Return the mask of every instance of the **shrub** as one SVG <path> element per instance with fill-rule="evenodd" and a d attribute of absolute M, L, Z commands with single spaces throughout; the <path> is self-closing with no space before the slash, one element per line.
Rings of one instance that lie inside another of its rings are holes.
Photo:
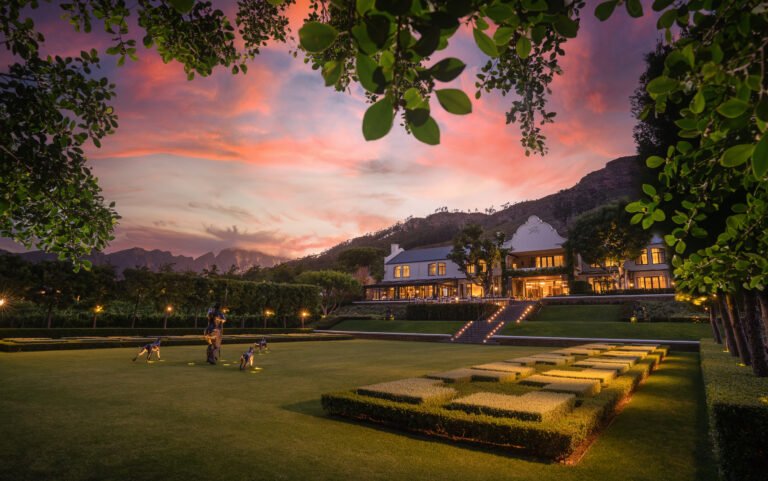
<path fill-rule="evenodd" d="M 515 382 L 518 378 L 518 374 L 516 372 L 473 369 L 472 381 L 483 381 L 505 383 Z"/>
<path fill-rule="evenodd" d="M 569 355 L 549 353 L 543 353 L 541 354 L 537 354 L 529 356 L 538 359 L 553 359 L 557 361 L 561 361 L 561 360 L 565 361 L 565 364 L 569 364 L 575 361 L 575 356 Z"/>
<path fill-rule="evenodd" d="M 466 368 L 457 369 L 443 372 L 427 374 L 426 378 L 435 379 L 450 383 L 468 381 L 472 380 L 473 374 L 475 374 L 477 370 Z"/>
<path fill-rule="evenodd" d="M 572 366 L 577 367 L 581 367 L 597 369 L 603 369 L 616 371 L 618 373 L 624 373 L 628 371 L 631 365 L 620 363 L 612 363 L 596 361 L 587 360 L 577 362 Z"/>
<path fill-rule="evenodd" d="M 581 391 L 583 395 L 593 396 L 601 392 L 601 384 L 599 380 L 566 378 L 551 376 L 544 374 L 541 374 L 532 376 L 521 381 L 521 384 L 533 385 L 543 388 L 553 385 L 568 386 L 574 387 L 565 391 L 577 394 L 577 391 Z"/>
<path fill-rule="evenodd" d="M 529 367 L 525 367 L 503 362 L 497 362 L 495 363 L 490 363 L 474 366 L 473 369 L 480 370 L 500 371 L 518 374 L 518 378 L 526 377 L 535 373 L 535 369 Z"/>
<path fill-rule="evenodd" d="M 603 351 L 598 349 L 578 348 L 565 348 L 563 349 L 559 349 L 551 352 L 554 354 L 577 355 L 584 356 L 591 356 L 599 354 Z"/>
<path fill-rule="evenodd" d="M 567 393 L 582 397 L 592 397 L 600 393 L 601 387 L 601 383 L 595 379 L 595 381 L 571 379 L 567 381 L 560 381 L 549 384 L 542 387 L 542 391 L 548 391 L 560 393 Z"/>
<path fill-rule="evenodd" d="M 400 380 L 376 384 L 362 387 L 357 389 L 358 394 L 375 397 L 416 404 L 422 403 L 443 401 L 449 399 L 455 395 L 456 391 L 453 389 L 439 386 L 443 384 L 440 380 L 421 378 L 409 378 Z"/>
<path fill-rule="evenodd" d="M 561 356 L 551 357 L 539 357 L 530 356 L 526 357 L 515 358 L 504 362 L 525 365 L 543 364 L 546 365 L 555 365 L 555 366 L 567 364 L 568 359 Z"/>
<path fill-rule="evenodd" d="M 545 372 L 546 375 L 558 377 L 582 379 L 595 379 L 600 380 L 603 384 L 607 384 L 611 381 L 616 378 L 616 372 L 607 370 L 591 369 L 588 368 L 583 370 L 550 370 Z"/>
<path fill-rule="evenodd" d="M 456 399 L 446 406 L 449 409 L 459 409 L 469 413 L 484 414 L 501 417 L 510 416 L 518 419 L 541 422 L 554 420 L 572 411 L 575 403 L 575 398 L 573 394 L 537 392 L 531 392 L 518 396 L 484 392 L 479 392 L 462 398 Z"/>
<path fill-rule="evenodd" d="M 723 479 L 727 481 L 753 481 L 764 480 L 768 469 L 768 378 L 755 378 L 748 367 L 738 366 L 738 360 L 723 351 L 723 347 L 710 340 L 701 340 L 701 365 L 706 393 L 710 432 L 713 441 L 715 456 Z"/>
<path fill-rule="evenodd" d="M 489 303 L 425 304 L 411 304 L 407 305 L 405 315 L 407 320 L 430 320 L 467 321 L 488 317 L 499 309 L 497 305 Z"/>

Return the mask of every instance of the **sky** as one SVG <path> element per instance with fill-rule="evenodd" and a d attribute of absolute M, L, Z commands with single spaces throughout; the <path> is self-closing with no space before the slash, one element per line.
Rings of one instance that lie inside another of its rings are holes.
<path fill-rule="evenodd" d="M 365 142 L 360 127 L 367 105 L 359 87 L 345 94 L 324 86 L 320 73 L 289 54 L 295 43 L 269 45 L 249 66 L 248 74 L 235 76 L 221 68 L 209 77 L 187 81 L 180 63 L 164 64 L 155 51 L 140 47 L 139 60 L 116 68 L 114 59 L 104 56 L 102 71 L 117 85 L 116 111 L 120 122 L 116 133 L 102 140 L 102 148 L 89 147 L 87 154 L 107 201 L 114 201 L 122 218 L 107 253 L 137 246 L 194 256 L 235 246 L 291 258 L 317 253 L 347 239 L 382 229 L 410 216 L 423 217 L 440 208 L 472 210 L 543 197 L 570 186 L 614 158 L 635 153 L 629 99 L 644 68 L 643 58 L 659 37 L 653 16 L 634 19 L 619 11 L 604 24 L 592 15 L 596 2 L 587 1 L 578 37 L 565 43 L 561 67 L 565 73 L 554 80 L 548 108 L 557 112 L 556 122 L 544 127 L 549 154 L 525 157 L 516 127 L 505 124 L 504 114 L 513 99 L 491 94 L 474 101 L 474 79 L 485 60 L 467 29 L 456 33 L 448 49 L 435 57 L 458 56 L 469 65 L 460 78 L 443 86 L 463 89 L 473 100 L 473 113 L 464 117 L 445 113 L 433 98 L 432 111 L 441 128 L 441 145 L 428 146 L 407 135 L 396 122 L 390 134 L 379 141 Z M 45 4 L 32 17 L 46 36 L 45 52 L 71 56 L 86 48 L 106 49 L 110 40 L 104 33 L 78 34 L 58 18 L 57 6 Z M 290 13 L 294 33 L 299 29 L 308 1 L 299 0 Z M 7 239 L 0 239 L 0 248 L 20 250 Z M 233 2 L 214 1 L 215 6 L 231 11 Z M 4 51 L 0 56 L 4 68 L 10 58 Z M 643 2 L 650 13 L 650 1 Z"/>

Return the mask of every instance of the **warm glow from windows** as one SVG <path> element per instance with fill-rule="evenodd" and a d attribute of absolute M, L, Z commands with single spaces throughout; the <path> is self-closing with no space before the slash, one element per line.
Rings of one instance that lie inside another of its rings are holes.
<path fill-rule="evenodd" d="M 645 277 L 640 277 L 636 279 L 637 288 L 642 289 L 661 289 L 667 287 L 666 277 L 662 276 L 647 276 Z"/>
<path fill-rule="evenodd" d="M 643 250 L 640 256 L 635 260 L 635 264 L 640 265 L 647 265 L 648 263 L 648 256 L 647 249 L 643 249 Z"/>
<path fill-rule="evenodd" d="M 651 252 L 652 262 L 654 264 L 661 264 L 665 263 L 665 253 L 664 249 L 660 248 L 651 248 Z"/>
<path fill-rule="evenodd" d="M 394 269 L 394 277 L 396 278 L 400 278 L 402 274 L 402 270 L 401 266 L 395 266 Z"/>
<path fill-rule="evenodd" d="M 438 275 L 442 275 L 440 276 L 446 275 L 446 263 L 442 262 L 440 263 L 438 263 Z"/>
<path fill-rule="evenodd" d="M 563 267 L 565 264 L 563 255 L 557 255 L 553 256 L 536 256 L 536 268 Z"/>
<path fill-rule="evenodd" d="M 429 276 L 433 276 L 437 275 L 437 264 L 435 263 L 432 263 L 428 264 L 428 274 Z"/>
<path fill-rule="evenodd" d="M 402 277 L 410 277 L 410 267 L 409 265 L 406 265 L 402 266 Z"/>

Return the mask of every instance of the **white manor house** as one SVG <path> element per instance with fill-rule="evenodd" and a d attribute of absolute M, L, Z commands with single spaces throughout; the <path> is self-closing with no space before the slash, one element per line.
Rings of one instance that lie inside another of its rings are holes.
<path fill-rule="evenodd" d="M 375 301 L 420 300 L 459 300 L 486 297 L 482 287 L 471 282 L 448 257 L 452 246 L 405 250 L 392 243 L 390 254 L 384 260 L 384 276 L 381 282 L 365 286 L 366 300 Z M 509 253 L 505 260 L 507 268 L 511 269 L 506 292 L 511 298 L 529 300 L 569 294 L 569 275 L 563 244 L 566 240 L 553 227 L 536 216 L 532 216 L 521 225 L 504 245 Z M 618 289 L 658 290 L 672 287 L 670 280 L 670 267 L 666 260 L 666 248 L 660 236 L 654 236 L 638 258 L 624 263 L 621 277 L 617 279 L 618 266 L 614 264 L 603 267 L 584 263 L 578 254 L 574 261 L 573 280 L 587 282 L 594 293 L 603 293 Z M 494 268 L 492 296 L 500 296 L 502 292 L 500 265 Z"/>

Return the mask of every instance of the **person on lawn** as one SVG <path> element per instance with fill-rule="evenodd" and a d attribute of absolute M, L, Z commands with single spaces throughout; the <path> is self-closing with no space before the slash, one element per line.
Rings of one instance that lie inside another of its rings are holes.
<path fill-rule="evenodd" d="M 141 346 L 139 351 L 137 355 L 131 360 L 135 362 L 140 356 L 147 352 L 147 357 L 146 361 L 149 362 L 153 354 L 156 354 L 157 359 L 160 360 L 160 346 L 161 340 L 159 337 L 155 342 L 151 343 Z"/>
<path fill-rule="evenodd" d="M 254 358 L 255 352 L 255 346 L 250 346 L 248 350 L 241 355 L 240 362 L 240 370 L 245 370 L 246 366 L 253 367 Z"/>
<path fill-rule="evenodd" d="M 208 312 L 208 325 L 206 328 L 204 336 L 208 344 L 207 353 L 207 362 L 213 365 L 215 365 L 220 356 L 223 333 L 223 325 L 227 321 L 219 303 L 216 303 Z"/>
<path fill-rule="evenodd" d="M 262 336 L 262 339 L 258 342 L 259 354 L 260 354 L 264 353 L 268 351 L 267 342 L 266 338 Z"/>

